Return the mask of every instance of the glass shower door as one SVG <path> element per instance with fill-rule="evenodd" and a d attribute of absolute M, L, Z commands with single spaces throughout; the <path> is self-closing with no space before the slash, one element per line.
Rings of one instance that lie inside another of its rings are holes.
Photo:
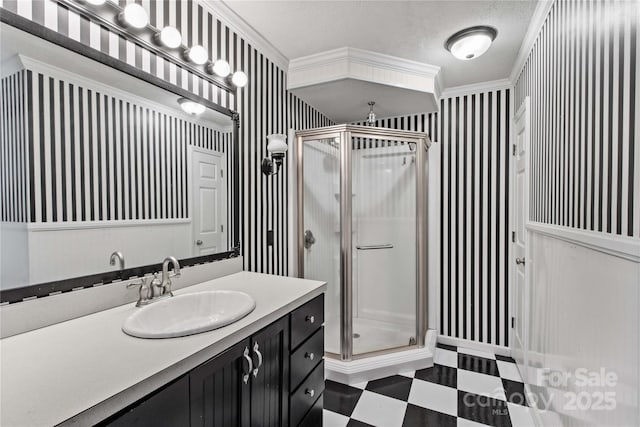
<path fill-rule="evenodd" d="M 353 355 L 387 350 L 416 344 L 416 147 L 415 143 L 353 136 L 352 141 L 351 161 L 352 169 L 352 228 L 353 276 L 352 280 L 353 340 Z"/>
<path fill-rule="evenodd" d="M 341 296 L 340 281 L 340 155 L 338 137 L 306 140 L 302 141 L 303 212 L 302 219 L 304 246 L 303 264 L 304 278 L 328 282 L 325 297 L 325 350 L 329 353 L 340 354 L 340 300 Z"/>

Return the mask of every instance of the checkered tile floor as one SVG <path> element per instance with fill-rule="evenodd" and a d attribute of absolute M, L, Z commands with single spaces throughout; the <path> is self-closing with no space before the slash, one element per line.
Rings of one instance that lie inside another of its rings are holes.
<path fill-rule="evenodd" d="M 385 427 L 414 426 L 534 426 L 525 401 L 524 387 L 520 375 L 513 359 L 479 351 L 438 344 L 434 356 L 434 367 L 350 386 L 327 380 L 324 396 L 324 427 L 367 426 Z"/>

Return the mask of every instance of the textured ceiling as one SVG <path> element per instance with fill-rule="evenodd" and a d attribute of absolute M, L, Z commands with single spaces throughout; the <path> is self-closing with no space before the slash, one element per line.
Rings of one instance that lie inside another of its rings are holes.
<path fill-rule="evenodd" d="M 317 1 L 310 0 L 286 1 L 249 1 L 227 0 L 226 4 L 286 56 L 291 59 L 345 46 L 363 49 L 440 66 L 444 88 L 499 79 L 508 77 L 536 6 L 536 1 Z M 454 58 L 444 47 L 445 40 L 458 30 L 475 25 L 489 25 L 498 29 L 498 36 L 489 51 L 481 57 L 470 61 L 461 61 Z"/>

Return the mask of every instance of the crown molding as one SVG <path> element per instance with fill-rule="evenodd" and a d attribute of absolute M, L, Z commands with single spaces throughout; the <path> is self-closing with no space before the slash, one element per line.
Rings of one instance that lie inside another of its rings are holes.
<path fill-rule="evenodd" d="M 23 63 L 21 55 L 16 54 L 11 57 L 7 59 L 2 62 L 2 67 L 0 67 L 0 78 L 4 78 L 24 69 L 25 69 L 25 64 Z"/>
<path fill-rule="evenodd" d="M 269 58 L 272 62 L 283 70 L 287 70 L 289 66 L 289 59 L 277 48 L 268 40 L 234 11 L 223 0 L 195 0 L 200 4 L 234 32 L 244 39 L 246 42 Z"/>
<path fill-rule="evenodd" d="M 441 67 L 406 59 L 351 47 L 343 47 L 302 57 L 290 60 L 289 69 L 295 71 L 317 66 L 331 63 L 342 60 L 347 57 L 353 62 L 357 62 L 363 64 L 405 73 L 411 73 L 419 75 L 435 75 L 439 73 Z"/>
<path fill-rule="evenodd" d="M 509 80 L 515 84 L 516 81 L 534 45 L 540 31 L 545 22 L 550 11 L 556 0 L 538 0 L 537 5 L 531 20 L 510 74 Z"/>
<path fill-rule="evenodd" d="M 290 60 L 288 71 L 287 89 L 293 89 L 321 84 L 339 80 L 350 79 L 360 80 L 407 89 L 431 93 L 438 97 L 441 90 L 440 67 L 415 61 L 350 47 L 344 47 Z"/>
<path fill-rule="evenodd" d="M 483 92 L 502 89 L 513 89 L 513 82 L 507 78 L 502 79 L 478 83 L 446 88 L 442 93 L 441 98 L 446 98 Z"/>

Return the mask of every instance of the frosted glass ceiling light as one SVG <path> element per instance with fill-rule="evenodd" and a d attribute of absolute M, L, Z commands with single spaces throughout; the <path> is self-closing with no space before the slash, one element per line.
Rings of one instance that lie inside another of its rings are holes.
<path fill-rule="evenodd" d="M 169 26 L 167 26 L 157 33 L 155 37 L 156 42 L 168 48 L 173 49 L 177 48 L 181 46 L 182 40 L 180 32 L 176 28 Z"/>
<path fill-rule="evenodd" d="M 137 29 L 141 29 L 146 27 L 149 21 L 147 12 L 143 7 L 138 4 L 130 3 L 124 9 L 118 16 L 120 22 L 126 26 L 132 27 Z"/>
<path fill-rule="evenodd" d="M 187 59 L 194 63 L 198 65 L 202 65 L 206 63 L 208 59 L 208 55 L 206 51 L 203 47 L 199 45 L 195 45 L 185 51 L 185 55 Z"/>
<path fill-rule="evenodd" d="M 248 80 L 247 76 L 244 72 L 240 71 L 236 71 L 231 77 L 231 81 L 233 85 L 240 88 L 245 86 L 248 82 Z"/>
<path fill-rule="evenodd" d="M 207 108 L 203 105 L 187 99 L 185 98 L 180 98 L 178 101 L 183 111 L 188 114 L 195 115 L 200 115 L 204 113 Z"/>
<path fill-rule="evenodd" d="M 230 66 L 227 61 L 221 60 L 217 60 L 212 64 L 208 67 L 208 71 L 220 77 L 224 78 L 229 75 L 231 71 Z"/>
<path fill-rule="evenodd" d="M 446 49 L 450 51 L 455 58 L 462 60 L 470 60 L 479 57 L 488 50 L 496 36 L 497 32 L 494 28 L 486 26 L 477 26 L 464 29 L 456 33 L 449 38 L 445 45 Z"/>

